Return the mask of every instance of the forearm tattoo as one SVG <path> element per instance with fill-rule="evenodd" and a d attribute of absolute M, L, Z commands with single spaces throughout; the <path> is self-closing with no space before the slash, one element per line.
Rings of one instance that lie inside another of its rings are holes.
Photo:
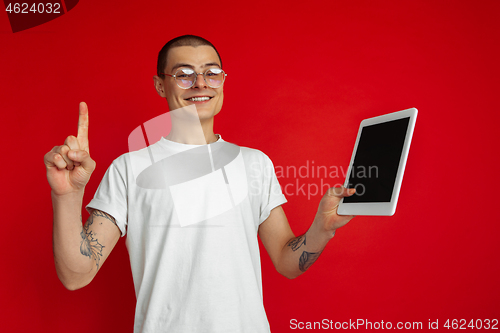
<path fill-rule="evenodd" d="M 299 259 L 299 269 L 303 272 L 305 272 L 317 259 L 320 256 L 321 252 L 312 253 L 312 252 L 303 251 L 302 255 Z"/>
<path fill-rule="evenodd" d="M 94 232 L 88 229 L 94 223 L 94 218 L 98 216 L 103 217 L 107 219 L 116 225 L 116 221 L 113 217 L 106 213 L 98 210 L 93 210 L 91 215 L 85 224 L 81 233 L 82 243 L 81 241 L 80 250 L 81 254 L 90 258 L 94 260 L 98 269 L 99 269 L 100 257 L 102 257 L 102 251 L 104 247 L 102 244 L 100 244 Z M 82 219 L 81 215 L 79 219 Z"/>
<path fill-rule="evenodd" d="M 288 244 L 289 247 L 291 247 L 292 251 L 295 251 L 299 249 L 302 245 L 306 245 L 306 238 L 305 234 L 303 235 L 291 240 Z"/>

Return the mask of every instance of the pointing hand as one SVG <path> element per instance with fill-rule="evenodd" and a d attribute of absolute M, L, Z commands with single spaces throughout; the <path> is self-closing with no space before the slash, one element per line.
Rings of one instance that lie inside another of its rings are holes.
<path fill-rule="evenodd" d="M 71 135 L 67 137 L 63 145 L 55 147 L 44 156 L 44 161 L 46 168 L 48 181 L 51 188 L 55 195 L 65 195 L 74 192 L 83 191 L 96 165 L 95 161 L 90 158 L 89 151 L 88 131 L 89 123 L 89 119 L 88 108 L 85 102 L 81 102 L 79 106 L 79 116 L 77 137 Z"/>

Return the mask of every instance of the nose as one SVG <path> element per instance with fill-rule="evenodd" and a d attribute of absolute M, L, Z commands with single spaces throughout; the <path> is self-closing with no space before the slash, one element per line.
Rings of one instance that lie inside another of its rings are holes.
<path fill-rule="evenodd" d="M 206 88 L 208 87 L 205 80 L 204 75 L 203 73 L 197 73 L 197 75 L 194 83 L 192 87 L 201 88 Z"/>

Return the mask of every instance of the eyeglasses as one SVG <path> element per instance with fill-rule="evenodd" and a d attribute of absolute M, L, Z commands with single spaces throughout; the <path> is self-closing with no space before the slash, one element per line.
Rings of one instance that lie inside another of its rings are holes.
<path fill-rule="evenodd" d="M 207 69 L 204 73 L 196 73 L 193 69 L 187 68 L 181 68 L 176 71 L 174 75 L 165 73 L 161 73 L 161 74 L 173 77 L 180 88 L 184 89 L 188 89 L 192 87 L 195 83 L 197 76 L 203 74 L 204 79 L 208 86 L 212 88 L 217 88 L 221 86 L 224 82 L 227 75 L 222 69 L 216 68 L 211 68 Z"/>

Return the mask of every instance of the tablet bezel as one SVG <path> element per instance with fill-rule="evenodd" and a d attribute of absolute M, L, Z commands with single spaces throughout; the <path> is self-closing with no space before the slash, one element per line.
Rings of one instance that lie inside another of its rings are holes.
<path fill-rule="evenodd" d="M 395 212 L 408 155 L 418 111 L 415 107 L 408 109 L 363 120 L 360 125 L 350 162 L 346 179 L 344 185 L 346 188 L 350 177 L 362 130 L 366 126 L 378 124 L 409 117 L 409 122 L 401 155 L 396 177 L 390 202 L 351 203 L 344 203 L 344 198 L 340 201 L 337 213 L 340 215 L 358 215 L 381 216 L 392 216 Z"/>

